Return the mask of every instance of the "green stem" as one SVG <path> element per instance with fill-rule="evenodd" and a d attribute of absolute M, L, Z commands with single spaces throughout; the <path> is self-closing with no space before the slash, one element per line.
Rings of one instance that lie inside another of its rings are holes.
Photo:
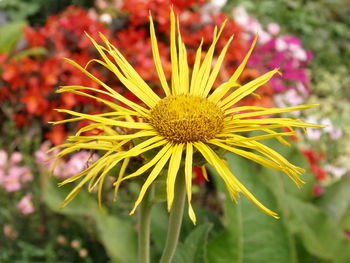
<path fill-rule="evenodd" d="M 153 204 L 151 200 L 153 196 L 153 187 L 151 187 L 146 195 L 145 195 L 143 200 L 140 205 L 139 216 L 138 218 L 139 222 L 138 245 L 139 259 L 139 263 L 149 263 L 150 261 L 150 232 L 151 214 L 152 206 Z"/>
<path fill-rule="evenodd" d="M 175 187 L 174 200 L 172 205 L 172 209 L 170 213 L 169 220 L 167 237 L 165 247 L 161 258 L 159 263 L 171 263 L 173 257 L 176 250 L 181 228 L 184 208 L 185 198 L 186 196 L 185 177 L 183 173 L 179 172 L 177 178 Z"/>

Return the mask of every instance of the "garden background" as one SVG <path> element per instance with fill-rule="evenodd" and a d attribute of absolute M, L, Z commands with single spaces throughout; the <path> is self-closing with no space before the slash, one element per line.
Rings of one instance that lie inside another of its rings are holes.
<path fill-rule="evenodd" d="M 194 168 L 194 203 L 198 218 L 198 226 L 193 226 L 188 218 L 184 219 L 180 243 L 173 263 L 188 262 L 228 263 L 333 262 L 350 262 L 350 126 L 350 3 L 346 0 L 263 0 L 194 1 L 173 0 L 174 9 L 179 13 L 183 40 L 188 48 L 189 63 L 193 63 L 196 48 L 204 37 L 204 51 L 212 41 L 211 31 L 227 17 L 228 21 L 218 46 L 220 50 L 231 35 L 235 35 L 218 80 L 226 80 L 244 57 L 256 32 L 259 36 L 258 44 L 239 82 L 244 83 L 278 66 L 284 76 L 273 78 L 268 85 L 261 87 L 256 96 L 247 97 L 242 103 L 247 105 L 284 107 L 302 104 L 321 104 L 317 108 L 293 115 L 310 122 L 329 125 L 322 130 L 308 129 L 307 133 L 291 138 L 292 147 L 278 145 L 275 141 L 266 140 L 266 144 L 271 145 L 295 164 L 308 170 L 302 179 L 307 182 L 300 190 L 280 174 L 254 165 L 238 157 L 226 154 L 226 159 L 235 173 L 261 201 L 279 213 L 282 219 L 276 220 L 262 213 L 242 197 L 237 204 L 231 203 L 225 189 L 216 179 L 215 172 L 208 166 L 209 182 L 205 182 L 201 168 Z M 169 49 L 167 41 L 169 34 L 169 2 L 159 0 L 141 1 L 96 0 L 57 1 L 51 0 L 0 0 L 0 149 L 0 262 L 102 262 L 134 263 L 137 258 L 136 218 L 128 215 L 139 186 L 136 182 L 122 188 L 117 202 L 113 202 L 112 182 L 120 167 L 115 168 L 105 186 L 107 190 L 103 196 L 103 213 L 99 212 L 95 194 L 83 190 L 69 206 L 60 210 L 60 203 L 71 187 L 56 187 L 59 181 L 80 172 L 91 161 L 99 157 L 97 152 L 79 152 L 62 161 L 51 178 L 49 172 L 52 161 L 44 162 L 51 155 L 46 152 L 51 146 L 62 144 L 67 136 L 87 123 L 53 126 L 47 122 L 61 120 L 67 117 L 53 109 L 61 108 L 101 114 L 106 108 L 92 99 L 72 94 L 54 92 L 62 85 L 83 85 L 98 88 L 96 84 L 62 59 L 66 57 L 84 65 L 97 55 L 83 31 L 98 39 L 98 32 L 105 34 L 121 51 L 145 80 L 156 90 L 160 88 L 153 64 L 148 19 L 150 9 L 155 21 L 161 58 L 168 79 L 170 75 Z M 167 212 L 160 201 L 153 211 L 152 234 L 152 256 L 155 263 L 163 248 L 167 223 Z M 131 100 L 136 100 L 110 72 L 92 63 L 89 67 L 94 74 Z M 161 201 L 165 198 L 159 190 L 157 200 Z"/>

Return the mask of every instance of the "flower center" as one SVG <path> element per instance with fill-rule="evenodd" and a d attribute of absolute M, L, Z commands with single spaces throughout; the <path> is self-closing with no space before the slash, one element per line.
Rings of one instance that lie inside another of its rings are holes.
<path fill-rule="evenodd" d="M 150 123 L 160 134 L 170 141 L 180 143 L 200 141 L 206 141 L 215 137 L 223 128 L 223 124 L 224 114 L 220 108 L 205 98 L 188 95 L 177 95 L 175 96 L 169 96 L 161 100 L 151 111 Z"/>

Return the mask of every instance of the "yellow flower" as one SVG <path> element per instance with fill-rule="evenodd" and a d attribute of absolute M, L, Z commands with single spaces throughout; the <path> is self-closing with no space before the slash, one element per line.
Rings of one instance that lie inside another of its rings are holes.
<path fill-rule="evenodd" d="M 193 157 L 194 152 L 199 152 L 209 164 L 215 168 L 223 180 L 232 199 L 235 200 L 239 193 L 243 194 L 260 209 L 271 216 L 278 218 L 277 214 L 260 203 L 231 172 L 225 161 L 218 156 L 214 149 L 220 148 L 244 157 L 269 168 L 284 172 L 298 185 L 303 183 L 299 176 L 304 170 L 289 163 L 283 156 L 258 141 L 270 138 L 275 138 L 282 143 L 288 145 L 288 142 L 282 137 L 295 135 L 293 127 L 305 128 L 309 127 L 318 128 L 322 126 L 307 123 L 289 118 L 261 118 L 255 119 L 250 117 L 262 116 L 311 108 L 317 105 L 304 105 L 286 108 L 268 108 L 252 106 L 232 107 L 238 102 L 269 81 L 272 76 L 279 72 L 275 69 L 242 86 L 237 81 L 244 68 L 257 40 L 256 36 L 251 47 L 241 64 L 230 78 L 213 91 L 212 88 L 232 38 L 230 38 L 212 67 L 214 50 L 224 26 L 214 30 L 213 41 L 202 62 L 202 46 L 198 48 L 193 69 L 188 68 L 186 49 L 181 37 L 178 21 L 171 9 L 170 48 L 172 70 L 171 85 L 168 85 L 161 63 L 153 21 L 150 15 L 150 30 L 154 62 L 165 96 L 164 98 L 159 97 L 138 74 L 117 49 L 101 34 L 105 46 L 98 45 L 95 40 L 88 36 L 104 60 L 92 59 L 112 71 L 121 82 L 145 104 L 139 105 L 122 96 L 75 62 L 67 59 L 68 62 L 80 70 L 100 85 L 103 89 L 79 86 L 67 86 L 60 88 L 57 92 L 69 92 L 96 99 L 110 107 L 112 111 L 108 113 L 92 115 L 66 110 L 58 110 L 76 116 L 74 118 L 56 122 L 57 124 L 86 119 L 93 123 L 79 130 L 75 135 L 68 138 L 68 143 L 58 146 L 63 149 L 56 155 L 57 161 L 64 156 L 80 149 L 105 151 L 104 155 L 84 171 L 62 182 L 61 185 L 80 180 L 78 184 L 66 198 L 62 205 L 67 205 L 87 182 L 90 191 L 98 185 L 98 194 L 100 203 L 103 182 L 109 171 L 117 164 L 121 163 L 120 173 L 114 185 L 117 191 L 121 182 L 141 175 L 151 169 L 145 180 L 135 204 L 130 214 L 133 214 L 143 198 L 147 190 L 169 161 L 166 184 L 168 211 L 173 205 L 175 180 L 180 167 L 184 169 L 189 215 L 192 221 L 196 222 L 195 214 L 191 205 L 191 188 Z M 154 157 L 132 174 L 125 176 L 125 170 L 130 159 L 153 149 L 159 149 Z M 83 91 L 92 91 L 112 97 L 116 101 L 128 106 L 128 108 L 89 94 Z M 103 134 L 92 136 L 82 136 L 81 133 L 96 128 L 103 130 Z M 260 131 L 262 135 L 248 138 L 241 135 L 241 132 Z M 133 146 L 132 139 L 141 139 L 141 143 Z M 285 127 L 289 128 L 290 132 L 281 132 L 277 130 Z M 180 165 L 184 158 L 184 167 Z"/>

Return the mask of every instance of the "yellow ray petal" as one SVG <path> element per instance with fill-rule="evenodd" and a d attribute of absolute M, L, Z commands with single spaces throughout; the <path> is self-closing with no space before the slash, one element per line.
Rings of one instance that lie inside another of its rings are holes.
<path fill-rule="evenodd" d="M 81 90 L 90 90 L 95 92 L 98 93 L 106 95 L 114 99 L 116 99 L 114 95 L 115 94 L 110 93 L 110 92 L 94 88 L 82 86 L 62 86 L 55 92 L 59 93 L 64 92 L 69 92 Z M 125 112 L 126 113 L 129 115 L 134 116 L 143 116 L 145 115 L 141 115 L 137 112 L 133 110 L 128 109 L 124 107 L 114 103 L 116 110 L 123 113 Z M 149 111 L 145 109 L 145 113 L 149 112 Z M 83 92 L 86 94 L 88 93 Z"/>
<path fill-rule="evenodd" d="M 241 119 L 237 120 L 227 121 L 227 126 L 234 127 L 236 124 L 241 125 L 253 125 L 258 124 L 262 125 L 267 124 L 273 124 L 282 125 L 285 127 L 289 127 L 310 128 L 324 128 L 325 126 L 323 125 L 308 123 L 299 120 L 288 118 L 264 118 L 262 119 Z"/>
<path fill-rule="evenodd" d="M 90 36 L 86 32 L 86 35 L 90 40 L 104 60 L 105 63 L 99 60 L 95 60 L 96 62 L 101 64 L 115 74 L 119 80 L 123 83 L 126 88 L 128 89 L 146 104 L 150 107 L 154 107 L 160 99 L 152 90 L 147 84 L 140 80 L 141 79 L 136 72 L 127 61 L 120 58 L 121 55 L 118 51 L 118 53 L 110 51 L 108 53 L 115 59 L 116 65 L 111 61 L 105 53 L 102 46 L 101 46 Z M 104 38 L 100 33 L 100 37 L 104 40 L 106 44 L 110 44 L 109 43 L 106 38 Z M 120 71 L 117 66 L 117 64 L 120 68 Z"/>
<path fill-rule="evenodd" d="M 110 125 L 119 127 L 123 127 L 133 129 L 139 129 L 150 130 L 154 129 L 152 126 L 147 123 L 136 122 L 132 122 L 118 121 L 108 118 L 105 118 L 97 115 L 85 114 L 69 110 L 61 109 L 55 109 L 56 111 L 61 112 L 67 113 L 71 115 L 76 116 L 83 117 L 84 119 L 102 123 L 106 125 Z"/>
<path fill-rule="evenodd" d="M 239 101 L 243 98 L 252 93 L 258 88 L 266 83 L 271 79 L 274 74 L 279 73 L 278 69 L 275 69 L 257 78 L 242 86 L 233 92 L 221 102 L 219 104 L 220 108 L 221 106 L 223 110 L 226 110 Z"/>
<path fill-rule="evenodd" d="M 239 136 L 236 134 L 219 134 L 215 137 L 221 137 L 225 138 L 225 137 L 227 138 L 222 140 L 225 141 L 235 142 L 250 141 L 256 141 L 279 137 L 284 136 L 293 136 L 297 133 L 293 132 L 284 132 L 282 133 L 273 133 L 255 136 L 249 137 L 245 137 Z"/>
<path fill-rule="evenodd" d="M 216 44 L 220 36 L 225 25 L 227 20 L 225 20 L 220 28 L 219 32 L 216 36 L 216 27 L 214 30 L 213 42 L 209 48 L 207 53 L 199 70 L 195 80 L 194 83 L 197 87 L 194 88 L 194 95 L 198 95 L 203 96 L 203 92 L 208 82 L 210 72 L 212 65 L 212 60 L 215 49 Z"/>
<path fill-rule="evenodd" d="M 249 50 L 246 55 L 242 62 L 236 70 L 229 80 L 229 82 L 236 82 L 243 71 L 252 52 L 256 44 L 258 36 L 258 34 L 256 34 L 254 39 Z"/>
<path fill-rule="evenodd" d="M 117 113 L 117 114 L 122 115 L 126 115 L 128 114 L 126 109 L 122 111 L 120 111 L 121 109 L 122 107 L 118 105 L 107 100 L 102 99 L 98 97 L 92 95 L 79 91 L 73 90 L 69 90 L 70 93 L 76 94 L 78 95 L 87 97 L 103 103 L 104 104 L 108 106 L 112 109 L 120 112 Z M 140 114 L 138 114 L 135 112 L 134 111 L 133 115 L 139 115 L 140 117 Z"/>
<path fill-rule="evenodd" d="M 121 181 L 124 181 L 134 177 L 136 177 L 142 174 L 157 163 L 172 146 L 168 143 L 148 162 L 144 165 L 139 168 L 138 170 L 131 174 L 123 178 Z"/>
<path fill-rule="evenodd" d="M 178 144 L 174 145 L 172 149 L 172 154 L 169 165 L 167 179 L 167 200 L 168 205 L 167 207 L 169 212 L 171 209 L 174 197 L 175 182 L 177 176 L 181 161 L 182 151 L 184 146 L 183 142 Z"/>
<path fill-rule="evenodd" d="M 313 104 L 309 105 L 300 105 L 292 107 L 280 108 L 266 108 L 262 110 L 258 111 L 243 113 L 236 114 L 235 113 L 234 118 L 246 118 L 260 116 L 269 115 L 273 114 L 289 112 L 302 110 L 311 108 L 319 106 L 319 104 Z M 225 114 L 232 114 L 231 109 L 227 109 L 229 110 L 225 111 Z"/>
<path fill-rule="evenodd" d="M 223 83 L 213 91 L 213 93 L 209 95 L 208 100 L 209 100 L 216 104 L 226 93 L 228 93 L 229 90 L 236 87 L 241 87 L 241 85 L 237 83 L 235 81 L 233 82 L 227 82 Z"/>
<path fill-rule="evenodd" d="M 185 167 L 185 176 L 186 188 L 188 204 L 188 214 L 194 225 L 196 224 L 196 217 L 193 208 L 191 204 L 192 192 L 192 172 L 193 166 L 192 168 L 193 162 L 193 146 L 191 142 L 190 142 L 186 144 L 186 148 Z"/>
<path fill-rule="evenodd" d="M 91 136 L 92 135 L 86 136 L 72 136 L 68 137 L 68 140 L 71 141 L 88 141 L 95 140 L 110 141 L 110 142 L 114 141 L 118 141 L 128 139 L 133 139 L 137 138 L 153 136 L 157 135 L 158 134 L 154 131 L 142 130 L 142 131 L 134 133 L 134 134 L 117 135 L 113 135 L 107 136 L 103 135 Z"/>
<path fill-rule="evenodd" d="M 115 61 L 120 67 L 123 72 L 130 80 L 132 82 L 148 95 L 154 102 L 156 102 L 160 100 L 159 96 L 153 91 L 137 72 L 129 63 L 119 50 L 109 42 L 107 38 L 101 33 L 99 33 L 100 38 L 102 39 L 109 49 L 107 51 L 114 59 Z"/>
<path fill-rule="evenodd" d="M 143 185 L 140 191 L 139 195 L 131 212 L 130 211 L 130 215 L 134 214 L 135 210 L 142 200 L 146 192 L 149 187 L 157 177 L 162 170 L 165 165 L 169 159 L 172 153 L 171 149 L 170 151 L 169 149 L 158 162 L 148 177 L 146 181 Z"/>
<path fill-rule="evenodd" d="M 180 85 L 179 80 L 179 74 L 178 59 L 177 55 L 176 34 L 176 22 L 174 12 L 172 8 L 171 7 L 170 16 L 170 53 L 171 57 L 172 77 L 172 95 L 176 95 L 179 94 L 179 89 Z"/>
<path fill-rule="evenodd" d="M 283 171 L 282 167 L 278 164 L 271 161 L 259 155 L 239 149 L 232 147 L 229 146 L 221 142 L 217 139 L 213 139 L 207 142 L 217 146 L 218 146 L 226 150 L 236 154 L 253 161 L 260 164 L 264 166 L 278 171 Z"/>
<path fill-rule="evenodd" d="M 164 138 L 160 136 L 154 136 L 138 144 L 126 152 L 126 155 L 128 155 L 128 157 L 136 156 L 144 152 L 149 150 L 163 145 L 167 143 L 169 141 L 165 140 L 164 139 Z"/>
<path fill-rule="evenodd" d="M 97 161 L 96 164 L 89 172 L 78 184 L 67 196 L 63 202 L 61 204 L 62 207 L 66 206 L 69 202 L 71 202 L 76 195 L 84 185 L 85 184 L 90 180 L 93 179 L 98 176 L 99 171 L 101 171 L 105 165 L 108 160 L 109 159 L 105 159 L 102 161 L 101 159 L 98 163 Z"/>
<path fill-rule="evenodd" d="M 192 95 L 197 93 L 197 91 L 195 90 L 197 87 L 196 83 L 195 85 L 195 80 L 196 80 L 199 69 L 201 59 L 202 51 L 203 38 L 202 37 L 201 42 L 196 52 L 195 61 L 192 72 L 191 80 L 190 89 L 189 93 L 192 94 Z"/>
<path fill-rule="evenodd" d="M 207 146 L 201 142 L 195 142 L 194 145 L 199 151 L 210 165 L 212 165 L 215 169 L 215 161 L 213 155 L 212 156 L 210 147 Z M 233 184 L 232 183 L 225 173 L 221 172 L 220 173 L 221 169 L 223 168 L 217 168 L 220 169 L 218 172 L 222 179 L 223 179 L 226 186 L 230 195 L 231 199 L 236 202 L 237 201 L 236 196 L 237 194 L 238 196 L 239 189 Z"/>
<path fill-rule="evenodd" d="M 161 62 L 158 46 L 153 21 L 151 14 L 149 14 L 150 26 L 150 32 L 152 48 L 152 51 L 154 63 L 157 71 L 157 73 L 163 89 L 167 97 L 168 96 L 170 95 L 170 91 L 163 69 Z"/>
<path fill-rule="evenodd" d="M 289 177 L 298 187 L 304 183 L 299 177 L 298 174 L 302 174 L 304 171 L 304 169 L 298 167 L 288 162 L 285 158 L 275 151 L 268 147 L 256 141 L 244 142 L 236 143 L 232 143 L 228 141 L 228 144 L 240 147 L 244 147 L 250 149 L 252 149 L 264 155 L 275 163 L 280 167 L 281 167 L 280 171 L 286 173 Z M 267 166 L 265 166 L 273 169 L 278 170 L 278 169 Z M 244 157 L 249 159 L 249 158 L 248 154 L 247 157 L 242 155 Z M 258 159 L 254 160 L 252 159 L 253 161 L 258 162 Z M 264 165 L 264 162 L 260 164 Z M 263 159 L 266 161 L 265 157 Z M 239 152 L 236 153 L 239 154 Z"/>
<path fill-rule="evenodd" d="M 204 164 L 201 168 L 202 173 L 205 180 L 209 182 L 209 180 L 206 167 Z"/>
<path fill-rule="evenodd" d="M 225 182 L 228 187 L 229 192 L 232 191 L 231 196 L 235 194 L 235 189 L 238 189 L 239 192 L 241 192 L 253 203 L 261 210 L 265 213 L 276 218 L 279 218 L 277 214 L 269 209 L 267 208 L 261 203 L 245 188 L 243 184 L 241 184 L 237 178 L 233 175 L 228 167 L 224 161 L 217 156 L 213 150 L 209 147 L 202 143 L 201 142 L 202 152 L 204 147 L 206 152 L 206 154 L 210 156 L 208 157 L 211 161 L 213 166 L 217 170 L 220 175 L 227 183 Z"/>
<path fill-rule="evenodd" d="M 202 96 L 206 98 L 212 88 L 214 83 L 216 79 L 227 51 L 228 47 L 230 44 L 233 38 L 233 36 L 231 36 L 222 50 L 212 71 L 210 74 L 209 78 L 204 90 L 203 89 Z"/>
<path fill-rule="evenodd" d="M 118 93 L 107 85 L 92 74 L 86 70 L 74 61 L 69 59 L 65 58 L 66 61 L 78 69 L 91 79 L 103 87 L 112 94 L 115 99 L 122 102 L 130 107 L 134 110 L 138 112 L 143 116 L 147 117 L 148 115 L 148 110 L 141 106 L 127 99 L 123 96 Z"/>
<path fill-rule="evenodd" d="M 188 94 L 189 92 L 189 72 L 187 58 L 187 53 L 185 45 L 182 41 L 181 36 L 181 34 L 179 26 L 179 21 L 177 17 L 178 38 L 179 54 L 179 84 L 180 82 L 179 90 L 179 94 Z"/>
<path fill-rule="evenodd" d="M 124 176 L 128 165 L 130 161 L 130 158 L 125 158 L 123 161 L 122 165 L 120 169 L 118 177 L 116 181 L 116 182 L 120 182 Z M 116 183 L 113 185 L 117 184 L 118 186 L 118 188 L 116 185 L 115 188 L 114 194 L 113 201 L 116 201 L 117 196 L 119 188 L 119 187 L 119 183 Z"/>

